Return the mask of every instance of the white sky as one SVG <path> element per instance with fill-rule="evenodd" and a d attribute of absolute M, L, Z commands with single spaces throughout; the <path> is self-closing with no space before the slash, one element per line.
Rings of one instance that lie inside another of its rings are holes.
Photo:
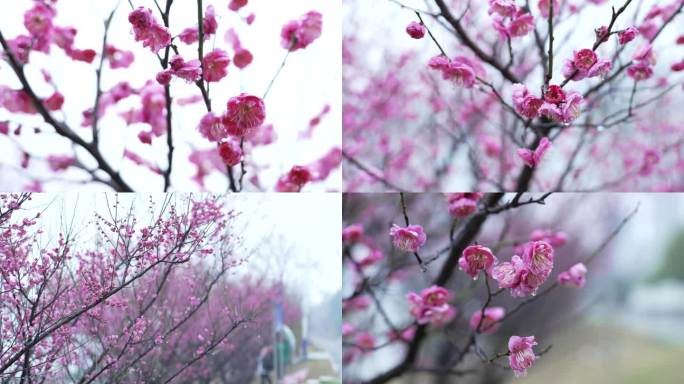
<path fill-rule="evenodd" d="M 241 12 L 242 17 L 253 11 L 256 15 L 255 22 L 249 27 L 233 12 L 227 9 L 228 0 L 205 0 L 204 5 L 214 4 L 219 20 L 216 47 L 233 52 L 222 37 L 230 26 L 237 30 L 243 45 L 254 54 L 254 62 L 242 72 L 231 64 L 228 76 L 219 83 L 210 85 L 213 110 L 221 111 L 230 97 L 245 92 L 261 96 L 287 52 L 280 47 L 280 28 L 287 22 L 311 10 L 323 13 L 323 35 L 307 48 L 290 54 L 286 65 L 266 99 L 267 123 L 273 123 L 279 140 L 270 146 L 259 148 L 250 155 L 260 164 L 273 166 L 260 174 L 263 184 L 271 189 L 278 177 L 295 165 L 308 164 L 320 158 L 332 148 L 341 144 L 341 15 L 339 1 L 323 0 L 252 1 Z M 68 123 L 85 136 L 89 134 L 89 129 L 80 128 L 81 112 L 93 104 L 95 92 L 95 64 L 74 63 L 55 47 L 50 57 L 34 52 L 27 72 L 38 95 L 47 97 L 51 92 L 40 79 L 39 68 L 49 68 L 60 92 L 65 95 L 66 101 L 63 109 Z M 164 167 L 166 156 L 165 139 L 157 140 L 152 151 L 136 139 L 141 127 L 135 125 L 127 130 L 124 122 L 113 114 L 130 107 L 132 103 L 122 103 L 121 108 L 110 110 L 102 122 L 101 142 L 110 149 L 104 151 L 106 157 L 123 175 L 136 191 L 161 191 L 162 179 L 128 161 L 120 161 L 124 145 Z M 134 51 L 137 59 L 129 69 L 109 70 L 105 64 L 102 88 L 107 89 L 122 80 L 127 80 L 134 86 L 141 86 L 148 79 L 153 78 L 160 69 L 156 56 L 133 39 L 127 18 L 130 8 L 126 0 L 122 0 L 111 27 L 109 42 L 120 48 Z M 58 15 L 55 24 L 61 26 L 76 26 L 79 30 L 75 44 L 76 48 L 100 50 L 104 20 L 117 0 L 88 1 L 84 0 L 63 1 L 58 2 Z M 196 184 L 190 181 L 194 168 L 187 160 L 190 150 L 189 143 L 198 148 L 212 147 L 196 130 L 199 120 L 205 112 L 203 103 L 174 109 L 174 139 L 177 144 L 172 182 L 176 190 L 197 190 Z M 52 134 L 35 135 L 29 131 L 43 121 L 38 117 L 25 117 L 20 120 L 26 125 L 19 143 L 31 154 L 40 157 L 55 153 L 70 153 L 70 144 Z M 20 161 L 20 153 L 6 136 L 0 138 L 0 190 L 19 190 L 26 181 L 16 175 L 25 171 L 17 168 Z M 28 0 L 15 0 L 10 8 L 5 5 L 0 13 L 0 29 L 8 39 L 25 32 L 22 13 L 33 4 Z M 171 13 L 171 34 L 175 35 L 185 28 L 196 24 L 196 1 L 175 1 Z M 327 103 L 332 109 L 315 132 L 312 140 L 297 142 L 298 133 L 307 128 L 309 120 L 320 112 Z M 307 191 L 340 189 L 342 175 L 337 171 L 324 183 L 309 186 Z M 176 98 L 198 93 L 198 89 L 179 80 L 172 83 L 172 92 Z M 0 83 L 19 87 L 18 81 L 6 63 L 0 63 Z M 223 176 L 206 179 L 209 191 L 226 191 L 227 183 Z M 43 161 L 34 161 L 29 168 L 30 175 L 46 177 L 47 168 Z M 197 50 L 180 43 L 181 54 L 187 58 L 196 58 Z M 45 190 L 72 189 L 73 185 L 58 183 L 48 183 Z M 133 4 L 148 6 L 160 18 L 152 0 L 135 0 Z M 0 108 L 0 120 L 18 121 Z M 83 177 L 81 171 L 66 174 Z"/>
<path fill-rule="evenodd" d="M 226 205 L 242 213 L 235 225 L 238 234 L 243 233 L 245 250 L 261 247 L 264 252 L 252 257 L 248 263 L 234 272 L 259 275 L 267 271 L 272 278 L 279 245 L 289 249 L 285 282 L 292 291 L 299 294 L 307 304 L 315 305 L 341 289 L 340 239 L 341 227 L 341 196 L 333 193 L 299 194 L 266 194 L 249 193 L 226 196 Z M 81 229 L 77 241 L 86 247 L 95 237 L 94 227 L 88 224 L 96 211 L 108 218 L 106 196 L 112 204 L 115 199 L 115 194 L 70 192 L 61 194 L 33 194 L 33 200 L 24 205 L 30 209 L 24 213 L 32 217 L 39 211 L 46 208 L 41 223 L 47 236 L 55 240 L 63 222 L 69 223 L 74 214 L 75 228 Z M 141 223 L 147 217 L 147 208 L 150 195 L 159 207 L 164 198 L 162 194 L 119 194 L 120 208 L 127 209 L 133 201 L 136 208 L 135 213 Z M 183 195 L 179 193 L 176 197 L 180 205 Z"/>

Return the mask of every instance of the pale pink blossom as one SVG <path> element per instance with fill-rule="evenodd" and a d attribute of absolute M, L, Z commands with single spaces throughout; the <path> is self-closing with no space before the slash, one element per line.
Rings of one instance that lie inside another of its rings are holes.
<path fill-rule="evenodd" d="M 482 195 L 481 193 L 453 193 L 451 194 L 447 194 L 448 207 L 450 215 L 457 217 L 466 217 L 474 213 L 477 208 L 477 204 Z"/>
<path fill-rule="evenodd" d="M 534 336 L 521 337 L 519 336 L 511 336 L 508 343 L 509 357 L 509 364 L 513 371 L 516 377 L 523 377 L 527 375 L 527 369 L 533 365 L 536 358 L 533 348 L 537 343 Z"/>
<path fill-rule="evenodd" d="M 513 16 L 516 12 L 518 8 L 513 0 L 489 0 L 489 7 L 488 12 L 491 16 L 491 14 L 497 14 L 504 17 L 509 17 Z"/>
<path fill-rule="evenodd" d="M 482 316 L 482 310 L 475 311 L 471 317 L 469 325 L 470 323 L 471 330 L 477 331 L 479 325 L 479 331 L 486 334 L 490 334 L 496 332 L 500 326 L 500 322 L 504 317 L 506 312 L 504 307 L 487 307 L 484 311 L 484 319 Z"/>
<path fill-rule="evenodd" d="M 123 68 L 127 68 L 131 65 L 134 60 L 133 52 L 119 49 L 114 46 L 108 43 L 105 49 L 105 55 L 109 62 L 110 68 L 114 69 Z"/>
<path fill-rule="evenodd" d="M 66 169 L 75 164 L 75 159 L 73 156 L 65 155 L 47 155 L 47 161 L 50 169 L 55 172 L 66 170 Z"/>
<path fill-rule="evenodd" d="M 359 242 L 363 236 L 363 226 L 360 224 L 353 224 L 344 228 L 342 232 L 342 241 L 347 244 L 351 244 Z"/>
<path fill-rule="evenodd" d="M 359 332 L 356 337 L 356 345 L 363 350 L 371 350 L 375 348 L 375 337 L 368 332 L 364 331 L 365 332 Z"/>
<path fill-rule="evenodd" d="M 476 279 L 480 270 L 489 271 L 493 265 L 497 263 L 498 260 L 489 248 L 479 245 L 472 245 L 465 248 L 461 256 L 458 261 L 459 268 L 472 278 Z"/>
<path fill-rule="evenodd" d="M 559 284 L 572 287 L 583 288 L 585 284 L 586 280 L 585 276 L 587 272 L 586 266 L 582 263 L 578 263 L 570 267 L 568 271 L 561 272 L 558 276 L 558 282 Z"/>
<path fill-rule="evenodd" d="M 540 13 L 544 18 L 548 18 L 549 17 L 549 13 L 551 1 L 549 0 L 539 0 L 538 2 L 538 6 Z M 558 13 L 560 9 L 559 0 L 553 0 L 553 3 L 554 15 L 555 17 Z"/>
<path fill-rule="evenodd" d="M 393 244 L 397 248 L 409 252 L 415 252 L 426 243 L 426 235 L 421 225 L 410 225 L 406 227 L 400 227 L 394 223 L 389 233 L 392 238 Z"/>
<path fill-rule="evenodd" d="M 210 112 L 203 116 L 200 122 L 198 129 L 202 136 L 212 142 L 217 142 L 225 139 L 228 135 L 225 125 L 224 125 L 220 116 L 216 116 L 214 113 Z"/>

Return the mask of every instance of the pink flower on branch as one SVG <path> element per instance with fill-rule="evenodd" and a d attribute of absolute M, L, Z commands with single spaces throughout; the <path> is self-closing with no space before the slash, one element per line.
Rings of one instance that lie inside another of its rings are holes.
<path fill-rule="evenodd" d="M 301 16 L 298 20 L 293 20 L 284 25 L 281 31 L 281 46 L 290 51 L 294 51 L 308 47 L 315 40 L 320 37 L 322 28 L 322 16 L 319 12 L 311 11 Z"/>
<path fill-rule="evenodd" d="M 415 252 L 425 244 L 426 240 L 426 235 L 421 225 L 409 225 L 406 227 L 400 227 L 394 223 L 389 233 L 392 238 L 393 245 L 399 249 L 408 252 Z"/>
<path fill-rule="evenodd" d="M 486 334 L 491 334 L 496 332 L 500 326 L 500 322 L 504 317 L 506 312 L 504 307 L 487 307 L 484 311 L 484 317 L 482 317 L 482 310 L 478 310 L 473 313 L 469 322 L 471 330 L 477 331 L 479 326 L 479 331 Z"/>
<path fill-rule="evenodd" d="M 497 263 L 498 260 L 489 248 L 479 245 L 472 245 L 465 248 L 461 256 L 458 261 L 459 268 L 473 279 L 476 279 L 480 271 L 489 271 L 493 265 Z"/>
<path fill-rule="evenodd" d="M 408 35 L 414 39 L 422 39 L 425 35 L 426 31 L 425 26 L 421 23 L 417 23 L 419 22 L 412 21 L 406 28 L 406 32 Z"/>
<path fill-rule="evenodd" d="M 508 343 L 509 357 L 509 362 L 510 366 L 513 370 L 516 377 L 523 377 L 527 375 L 527 369 L 531 367 L 537 358 L 532 348 L 537 345 L 537 343 L 534 336 L 511 336 Z"/>
<path fill-rule="evenodd" d="M 582 263 L 578 263 L 573 265 L 569 270 L 562 272 L 558 275 L 558 283 L 562 285 L 572 287 L 583 288 L 585 284 L 586 280 L 585 276 L 587 272 L 586 266 Z"/>
<path fill-rule="evenodd" d="M 261 98 L 244 93 L 240 95 L 232 98 L 227 102 L 227 111 L 223 116 L 223 122 L 227 128 L 229 134 L 239 137 L 243 137 L 263 124 L 266 114 L 264 102 Z"/>
<path fill-rule="evenodd" d="M 151 51 L 155 53 L 169 45 L 171 42 L 171 35 L 167 28 L 159 24 L 149 8 L 140 7 L 130 12 L 128 19 L 133 28 L 135 39 L 136 41 L 143 42 L 143 47 L 149 47 Z"/>
<path fill-rule="evenodd" d="M 204 72 L 203 76 L 205 81 L 210 82 L 218 82 L 228 74 L 228 66 L 230 63 L 230 59 L 227 53 L 220 49 L 216 49 L 205 55 L 203 64 Z"/>
<path fill-rule="evenodd" d="M 419 294 L 411 292 L 406 295 L 410 306 L 409 311 L 419 324 L 432 324 L 436 326 L 441 326 L 446 324 L 456 315 L 456 311 L 448 302 L 450 296 L 448 291 L 442 287 L 436 286 L 423 289 Z"/>
<path fill-rule="evenodd" d="M 519 156 L 527 166 L 533 168 L 538 166 L 543 156 L 548 149 L 550 147 L 551 143 L 549 139 L 544 136 L 540 141 L 537 147 L 534 151 L 526 148 L 518 148 L 518 154 Z"/>

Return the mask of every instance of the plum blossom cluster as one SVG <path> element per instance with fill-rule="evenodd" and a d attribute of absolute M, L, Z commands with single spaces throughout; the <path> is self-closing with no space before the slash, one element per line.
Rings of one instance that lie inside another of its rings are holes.
<path fill-rule="evenodd" d="M 611 70 L 612 64 L 610 60 L 606 59 L 600 59 L 592 49 L 582 49 L 575 52 L 572 59 L 566 59 L 562 71 L 564 77 L 576 81 L 582 80 L 588 78 L 603 76 Z"/>
<path fill-rule="evenodd" d="M 533 95 L 524 84 L 514 84 L 512 90 L 512 95 L 513 105 L 517 113 L 526 118 L 531 119 L 539 117 L 544 117 L 556 122 L 560 122 L 565 124 L 569 124 L 579 117 L 581 111 L 580 107 L 584 100 L 581 94 L 574 91 L 565 92 L 560 86 L 554 85 L 550 85 L 544 94 L 542 99 Z"/>
<path fill-rule="evenodd" d="M 517 6 L 514 0 L 489 0 L 489 8 L 488 12 L 492 17 L 493 28 L 500 33 L 502 37 L 509 38 L 526 36 L 534 27 L 534 17 L 530 14 L 528 9 Z"/>
<path fill-rule="evenodd" d="M 502 262 L 497 264 L 491 268 L 491 277 L 498 282 L 500 288 L 510 290 L 511 296 L 516 297 L 522 297 L 530 295 L 535 295 L 538 289 L 548 278 L 553 268 L 554 262 L 554 248 L 548 243 L 544 241 L 531 241 L 524 246 L 522 256 L 516 255 L 512 257 L 510 262 Z"/>

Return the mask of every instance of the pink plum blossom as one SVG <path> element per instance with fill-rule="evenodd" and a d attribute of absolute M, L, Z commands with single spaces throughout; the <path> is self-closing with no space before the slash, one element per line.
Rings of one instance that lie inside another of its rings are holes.
<path fill-rule="evenodd" d="M 453 193 L 451 194 L 447 194 L 447 199 L 449 206 L 449 212 L 452 216 L 459 217 L 466 217 L 474 213 L 477 208 L 477 204 L 482 195 L 481 193 Z"/>
<path fill-rule="evenodd" d="M 522 148 L 518 149 L 518 154 L 519 156 L 527 166 L 532 168 L 538 166 L 543 156 L 548 149 L 550 147 L 551 143 L 549 139 L 544 136 L 540 141 L 537 147 L 534 151 L 526 148 Z"/>
<path fill-rule="evenodd" d="M 342 241 L 347 244 L 352 244 L 360 241 L 363 236 L 363 226 L 360 224 L 353 224 L 344 228 L 342 232 Z"/>
<path fill-rule="evenodd" d="M 244 93 L 230 99 L 227 104 L 227 111 L 223 116 L 223 122 L 226 126 L 229 134 L 239 137 L 243 137 L 256 128 L 262 125 L 265 119 L 266 114 L 264 102 L 261 98 Z"/>
<path fill-rule="evenodd" d="M 152 52 L 156 53 L 161 49 L 169 45 L 171 41 L 171 35 L 167 28 L 160 25 L 155 18 L 149 8 L 140 7 L 130 12 L 128 19 L 133 28 L 135 40 L 143 42 L 143 47 L 149 47 Z"/>
<path fill-rule="evenodd" d="M 424 37 L 426 31 L 425 27 L 422 23 L 418 23 L 418 22 L 413 21 L 406 27 L 406 31 L 408 35 L 414 39 L 420 39 Z"/>
<path fill-rule="evenodd" d="M 569 270 L 562 272 L 558 275 L 558 282 L 559 284 L 572 287 L 583 288 L 587 279 L 585 277 L 587 270 L 586 266 L 582 263 L 578 263 L 569 268 Z"/>
<path fill-rule="evenodd" d="M 389 233 L 392 238 L 393 245 L 397 248 L 407 252 L 415 252 L 426 243 L 426 235 L 421 225 L 409 225 L 406 227 L 400 227 L 394 223 Z"/>
<path fill-rule="evenodd" d="M 198 129 L 202 136 L 212 142 L 217 142 L 227 137 L 228 135 L 225 125 L 224 125 L 221 117 L 209 112 L 203 116 L 200 122 Z"/>
<path fill-rule="evenodd" d="M 638 35 L 639 33 L 638 29 L 632 26 L 631 26 L 619 32 L 618 33 L 618 40 L 619 44 L 623 45 L 628 43 L 635 39 Z"/>
<path fill-rule="evenodd" d="M 322 23 L 322 16 L 319 12 L 311 11 L 302 16 L 297 20 L 293 20 L 284 25 L 281 31 L 281 46 L 290 51 L 295 51 L 299 49 L 303 49 L 307 47 L 321 35 Z"/>
<path fill-rule="evenodd" d="M 204 70 L 203 76 L 205 81 L 210 82 L 217 82 L 226 76 L 228 72 L 227 68 L 230 63 L 230 59 L 227 53 L 220 49 L 214 49 L 214 50 L 205 55 L 203 60 Z"/>
<path fill-rule="evenodd" d="M 487 307 L 484 311 L 484 319 L 482 316 L 482 310 L 475 311 L 471 317 L 469 325 L 470 323 L 471 330 L 477 331 L 479 326 L 479 331 L 488 335 L 497 331 L 500 325 L 500 320 L 502 320 L 506 312 L 504 307 Z"/>
<path fill-rule="evenodd" d="M 243 154 L 238 141 L 231 138 L 226 141 L 219 143 L 218 148 L 219 154 L 227 166 L 235 166 L 240 163 Z"/>
<path fill-rule="evenodd" d="M 459 268 L 472 278 L 476 279 L 480 270 L 489 271 L 492 266 L 497 263 L 497 259 L 489 248 L 479 245 L 472 245 L 465 248 L 461 256 L 458 261 Z"/>
<path fill-rule="evenodd" d="M 65 170 L 71 166 L 75 164 L 75 159 L 73 156 L 63 155 L 49 155 L 47 158 L 48 165 L 52 171 L 56 172 Z"/>
<path fill-rule="evenodd" d="M 536 358 L 533 348 L 537 343 L 534 336 L 511 336 L 508 343 L 509 357 L 509 364 L 513 371 L 516 377 L 523 377 L 527 375 L 527 369 L 533 365 Z"/>

